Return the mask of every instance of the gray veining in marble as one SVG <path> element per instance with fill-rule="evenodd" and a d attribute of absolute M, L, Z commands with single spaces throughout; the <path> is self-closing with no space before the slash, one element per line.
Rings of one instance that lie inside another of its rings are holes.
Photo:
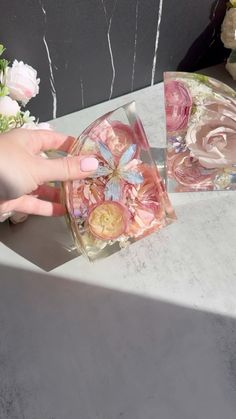
<path fill-rule="evenodd" d="M 162 18 L 163 4 L 163 0 L 160 0 L 159 3 L 158 16 L 156 32 L 155 47 L 153 59 L 152 72 L 151 81 L 151 85 L 153 85 L 155 81 L 155 77 L 157 62 L 157 55 L 159 43 L 160 31 L 160 27 Z"/>
<path fill-rule="evenodd" d="M 56 92 L 54 75 L 53 70 L 52 61 L 51 56 L 46 38 L 47 24 L 47 14 L 43 3 L 42 0 L 39 0 L 40 5 L 44 16 L 45 27 L 45 31 L 43 36 L 43 40 L 45 47 L 47 55 L 48 61 L 49 70 L 50 74 L 49 78 L 51 87 L 51 92 L 53 100 L 53 110 L 52 115 L 54 119 L 57 117 L 57 97 Z"/>

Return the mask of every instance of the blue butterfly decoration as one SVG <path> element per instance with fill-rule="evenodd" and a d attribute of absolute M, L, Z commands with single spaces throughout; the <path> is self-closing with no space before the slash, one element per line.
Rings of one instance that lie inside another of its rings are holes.
<path fill-rule="evenodd" d="M 115 162 L 112 154 L 108 147 L 103 143 L 99 141 L 98 146 L 100 153 L 106 163 L 104 166 L 99 166 L 97 170 L 92 177 L 96 178 L 109 176 L 109 179 L 106 185 L 105 192 L 105 200 L 120 200 L 122 196 L 122 182 L 124 181 L 128 183 L 133 185 L 137 185 L 143 183 L 143 178 L 142 174 L 136 172 L 131 170 L 125 170 L 126 165 L 132 160 L 135 154 L 137 149 L 137 145 L 133 144 L 128 147 L 121 156 L 118 164 Z"/>

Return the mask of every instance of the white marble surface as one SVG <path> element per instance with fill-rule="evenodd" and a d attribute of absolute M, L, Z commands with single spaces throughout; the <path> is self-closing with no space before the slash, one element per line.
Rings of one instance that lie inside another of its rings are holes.
<path fill-rule="evenodd" d="M 11 227 L 6 223 L 0 226 L 0 367 L 0 419 L 7 419 L 232 419 L 236 417 L 236 219 L 236 194 L 232 192 L 171 194 L 171 198 L 179 220 L 161 231 L 104 260 L 91 264 L 74 252 L 68 253 L 70 239 L 63 220 L 32 217 L 25 224 Z M 55 128 L 76 135 L 99 115 L 134 98 L 152 146 L 164 146 L 164 125 L 162 103 L 162 85 L 157 85 L 54 121 Z"/>

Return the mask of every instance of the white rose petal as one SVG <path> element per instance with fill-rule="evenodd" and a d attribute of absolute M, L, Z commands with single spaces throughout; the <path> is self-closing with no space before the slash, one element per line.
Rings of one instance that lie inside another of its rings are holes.
<path fill-rule="evenodd" d="M 22 128 L 34 130 L 42 129 L 43 130 L 52 130 L 52 128 L 50 124 L 46 122 L 38 123 L 38 124 L 32 121 L 25 123 L 22 127 Z"/>
<path fill-rule="evenodd" d="M 37 129 L 37 126 L 35 122 L 31 121 L 24 123 L 21 128 L 34 130 Z"/>
<path fill-rule="evenodd" d="M 48 123 L 46 122 L 42 122 L 37 124 L 37 129 L 46 130 L 53 130 L 52 126 Z"/>
<path fill-rule="evenodd" d="M 37 79 L 37 71 L 30 66 L 25 64 L 21 61 L 14 60 L 12 67 L 8 67 L 6 78 L 6 86 L 8 87 L 10 96 L 14 99 L 22 102 L 23 105 L 26 105 L 30 99 L 38 94 L 39 90 L 39 85 L 40 79 Z"/>
<path fill-rule="evenodd" d="M 222 24 L 221 31 L 221 39 L 225 47 L 231 49 L 235 49 L 236 47 L 236 8 L 230 8 L 226 13 Z"/>
<path fill-rule="evenodd" d="M 14 116 L 20 111 L 20 107 L 18 103 L 14 100 L 12 99 L 8 96 L 5 96 L 0 98 L 0 114 L 4 115 L 5 116 Z"/>
<path fill-rule="evenodd" d="M 25 123 L 33 122 L 35 121 L 35 117 L 29 114 L 31 113 L 27 110 L 28 111 L 25 111 L 23 116 Z"/>

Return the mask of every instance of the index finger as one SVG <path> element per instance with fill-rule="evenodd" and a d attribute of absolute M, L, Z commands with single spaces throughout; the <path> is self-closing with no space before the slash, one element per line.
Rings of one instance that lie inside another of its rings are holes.
<path fill-rule="evenodd" d="M 30 131 L 30 146 L 31 150 L 35 153 L 39 153 L 40 151 L 55 150 L 66 152 L 68 152 L 76 140 L 74 137 L 70 136 L 57 132 L 49 130 L 35 130 L 31 131 L 27 130 L 28 135 Z"/>

